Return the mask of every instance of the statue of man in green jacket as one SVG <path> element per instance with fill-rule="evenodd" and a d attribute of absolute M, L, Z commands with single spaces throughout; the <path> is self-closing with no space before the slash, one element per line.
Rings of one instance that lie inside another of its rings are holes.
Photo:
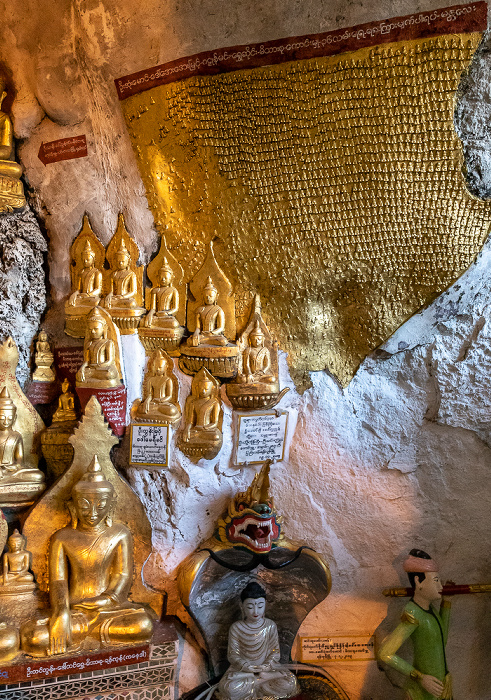
<path fill-rule="evenodd" d="M 378 659 L 408 677 L 405 687 L 408 700 L 452 700 L 452 687 L 451 678 L 448 672 L 445 649 L 447 639 L 451 604 L 442 598 L 442 585 L 436 564 L 427 553 L 417 549 L 412 549 L 403 565 L 414 591 L 413 598 L 406 604 L 399 626 L 383 641 L 378 654 Z M 413 666 L 395 654 L 399 648 L 409 637 L 412 641 L 414 650 Z M 434 605 L 441 601 L 439 611 Z"/>

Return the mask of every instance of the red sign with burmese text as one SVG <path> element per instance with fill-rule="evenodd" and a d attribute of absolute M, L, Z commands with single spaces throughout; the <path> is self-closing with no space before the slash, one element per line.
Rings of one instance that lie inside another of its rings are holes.
<path fill-rule="evenodd" d="M 43 142 L 39 149 L 38 156 L 45 166 L 48 164 L 68 160 L 84 157 L 88 155 L 86 136 L 85 134 L 77 136 L 70 137 L 49 142 Z"/>
<path fill-rule="evenodd" d="M 124 434 L 126 422 L 126 415 L 127 395 L 125 387 L 122 385 L 117 387 L 102 389 L 83 387 L 77 387 L 76 390 L 83 412 L 91 396 L 95 396 L 100 404 L 105 417 L 116 436 L 120 437 Z"/>

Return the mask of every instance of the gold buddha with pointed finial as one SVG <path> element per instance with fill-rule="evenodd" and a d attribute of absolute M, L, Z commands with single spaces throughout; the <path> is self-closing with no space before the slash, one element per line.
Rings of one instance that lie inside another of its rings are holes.
<path fill-rule="evenodd" d="M 206 459 L 213 459 L 221 449 L 223 438 L 221 429 L 222 411 L 219 398 L 219 383 L 205 368 L 201 368 L 192 380 L 191 393 L 186 400 L 184 416 L 184 428 L 181 433 L 178 441 L 178 445 L 182 452 L 192 459 L 198 459 L 202 457 Z"/>
<path fill-rule="evenodd" d="M 270 350 L 264 345 L 265 336 L 260 326 L 259 320 L 256 320 L 255 325 L 248 338 L 248 345 L 245 349 L 242 356 L 242 369 L 237 378 L 238 383 L 252 384 L 256 382 L 266 383 L 270 384 L 277 383 L 277 378 L 271 372 L 271 363 Z"/>
<path fill-rule="evenodd" d="M 23 493 L 23 486 L 39 485 L 35 495 L 44 489 L 44 474 L 39 469 L 25 466 L 24 461 L 24 449 L 22 435 L 13 429 L 16 416 L 16 407 L 10 396 L 7 387 L 3 387 L 0 396 L 0 504 L 9 502 L 30 500 L 33 494 L 32 489 L 27 488 L 28 494 Z M 15 488 L 5 490 L 4 487 L 15 485 Z"/>
<path fill-rule="evenodd" d="M 52 534 L 49 546 L 49 589 L 50 613 L 48 617 L 26 623 L 21 629 L 21 647 L 25 653 L 34 656 L 55 655 L 78 649 L 86 638 L 90 638 L 105 647 L 147 643 L 152 638 L 154 613 L 142 605 L 132 603 L 128 598 L 133 579 L 133 540 L 130 530 L 122 523 L 112 521 L 111 514 L 115 500 L 114 486 L 105 479 L 96 455 L 85 473 L 75 484 L 71 493 L 72 523 Z"/>
<path fill-rule="evenodd" d="M 226 346 L 228 341 L 223 332 L 225 328 L 225 315 L 223 309 L 216 303 L 217 295 L 217 290 L 210 276 L 208 276 L 206 283 L 203 289 L 203 298 L 204 304 L 197 309 L 195 317 L 196 328 L 194 332 L 187 342 L 189 346 L 196 347 L 201 345 Z"/>
<path fill-rule="evenodd" d="M 36 368 L 33 374 L 33 381 L 49 382 L 53 382 L 57 379 L 52 367 L 54 356 L 48 341 L 48 337 L 46 332 L 43 329 L 39 334 L 38 340 L 36 344 L 35 362 Z"/>
<path fill-rule="evenodd" d="M 134 412 L 135 419 L 144 422 L 164 422 L 175 423 L 180 419 L 181 413 L 177 399 L 178 388 L 177 379 L 173 373 L 173 362 L 166 352 L 159 349 L 154 352 L 149 361 L 148 368 L 143 381 L 143 396 L 141 402 L 137 402 Z"/>
<path fill-rule="evenodd" d="M 99 303 L 102 292 L 102 273 L 95 265 L 95 254 L 89 240 L 86 240 L 82 253 L 82 257 L 83 267 L 78 279 L 78 286 L 68 299 L 67 305 L 75 307 L 91 307 L 95 306 Z"/>
<path fill-rule="evenodd" d="M 24 207 L 26 203 L 22 183 L 20 179 L 23 171 L 21 166 L 15 162 L 14 155 L 14 150 L 13 131 L 11 119 L 6 113 L 0 110 L 0 212 L 11 212 L 15 209 Z M 0 75 L 0 107 L 1 107 L 7 95 L 5 78 Z"/>
<path fill-rule="evenodd" d="M 117 345 L 117 332 L 107 311 L 96 306 L 87 316 L 87 328 L 84 346 L 84 361 L 76 375 L 76 385 L 97 388 L 117 387 L 121 381 L 121 375 L 118 364 L 119 352 Z"/>
<path fill-rule="evenodd" d="M 8 551 L 3 556 L 3 579 L 0 585 L 0 595 L 14 595 L 32 591 L 36 588 L 33 575 L 29 572 L 30 564 L 30 554 L 26 549 L 26 538 L 16 529 L 8 539 Z"/>
<path fill-rule="evenodd" d="M 137 278 L 136 274 L 130 267 L 130 261 L 131 257 L 122 239 L 120 246 L 116 254 L 116 269 L 111 273 L 110 280 L 110 291 L 104 301 L 104 306 L 108 309 L 134 309 L 137 305 L 136 299 L 137 291 Z"/>
<path fill-rule="evenodd" d="M 169 265 L 167 260 L 164 256 L 163 262 L 158 274 L 160 286 L 152 288 L 151 293 L 150 309 L 143 321 L 143 326 L 148 328 L 153 327 L 157 328 L 174 329 L 180 328 L 175 315 L 179 307 L 179 295 L 178 291 L 172 284 L 174 274 L 172 269 Z"/>

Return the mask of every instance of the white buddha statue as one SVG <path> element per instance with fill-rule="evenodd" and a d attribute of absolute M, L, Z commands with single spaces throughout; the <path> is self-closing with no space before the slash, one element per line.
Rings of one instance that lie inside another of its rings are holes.
<path fill-rule="evenodd" d="M 232 624 L 229 631 L 228 650 L 228 659 L 231 664 L 219 682 L 219 692 L 222 700 L 258 700 L 265 697 L 272 698 L 290 698 L 301 693 L 296 677 L 280 662 L 280 651 L 277 627 L 273 621 L 265 618 L 266 594 L 263 588 L 256 582 L 250 582 L 241 593 L 241 607 L 243 619 Z"/>

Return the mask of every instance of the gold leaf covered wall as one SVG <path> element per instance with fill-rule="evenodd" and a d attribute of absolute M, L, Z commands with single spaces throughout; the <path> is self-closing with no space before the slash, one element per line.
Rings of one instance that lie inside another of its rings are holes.
<path fill-rule="evenodd" d="M 473 199 L 464 188 L 460 143 L 453 128 L 454 98 L 462 72 L 468 65 L 481 37 L 475 33 L 387 44 L 344 54 L 210 76 L 200 76 L 152 89 L 124 100 L 122 105 L 157 226 L 164 232 L 170 249 L 182 265 L 186 282 L 190 280 L 202 263 L 207 242 L 215 237 L 216 258 L 236 290 L 237 332 L 243 330 L 254 292 L 262 296 L 265 321 L 289 355 L 290 368 L 299 387 L 308 385 L 307 371 L 327 368 L 346 386 L 362 360 L 403 322 L 454 282 L 475 258 L 486 237 L 491 219 L 490 206 Z"/>

